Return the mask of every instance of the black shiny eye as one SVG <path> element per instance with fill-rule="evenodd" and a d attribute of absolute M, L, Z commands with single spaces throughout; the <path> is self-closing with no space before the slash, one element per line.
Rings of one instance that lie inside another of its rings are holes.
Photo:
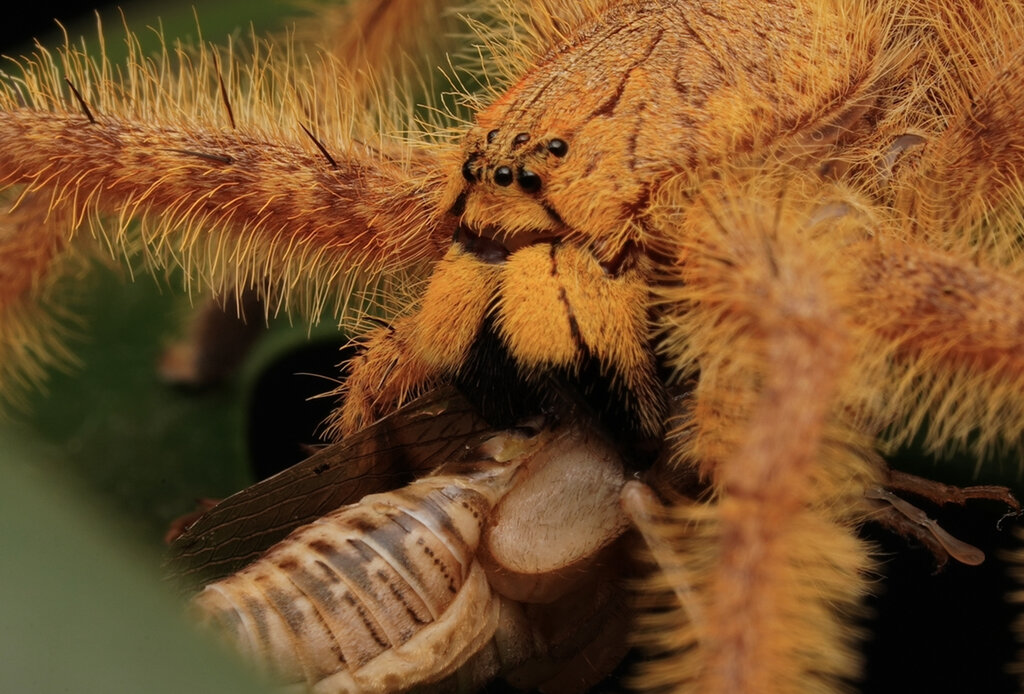
<path fill-rule="evenodd" d="M 471 165 L 471 161 L 467 160 L 462 167 L 462 174 L 465 180 L 471 183 L 476 182 L 476 177 L 472 169 Z"/>
<path fill-rule="evenodd" d="M 499 166 L 494 173 L 494 182 L 500 186 L 508 186 L 513 182 L 514 178 L 511 168 L 507 166 Z"/>
<path fill-rule="evenodd" d="M 556 138 L 548 142 L 547 148 L 549 152 L 558 157 L 564 157 L 568 152 L 568 144 L 563 140 Z"/>
<path fill-rule="evenodd" d="M 540 176 L 533 172 L 525 170 L 519 172 L 517 181 L 522 189 L 526 192 L 534 193 L 540 190 L 542 183 Z"/>
<path fill-rule="evenodd" d="M 499 133 L 499 129 L 493 129 L 487 133 L 486 138 L 487 143 L 492 143 L 496 138 Z"/>
<path fill-rule="evenodd" d="M 524 144 L 529 141 L 530 137 L 529 133 L 524 132 L 516 134 L 513 140 L 513 144 L 518 145 Z"/>

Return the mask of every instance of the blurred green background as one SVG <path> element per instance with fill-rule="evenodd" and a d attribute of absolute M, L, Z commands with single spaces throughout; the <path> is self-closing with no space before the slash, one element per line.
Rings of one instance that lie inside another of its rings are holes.
<path fill-rule="evenodd" d="M 168 343 L 181 336 L 194 308 L 174 279 L 136 275 L 114 263 L 97 264 L 68 298 L 83 326 L 69 344 L 81 363 L 53 375 L 22 411 L 8 412 L 0 425 L 0 691 L 13 694 L 181 692 L 257 692 L 267 690 L 186 624 L 178 597 L 162 576 L 163 536 L 172 520 L 195 509 L 198 497 L 223 497 L 251 483 L 245 428 L 247 403 L 257 375 L 282 352 L 307 339 L 307 326 L 276 320 L 272 333 L 258 344 L 239 373 L 217 388 L 192 391 L 170 387 L 157 377 L 157 362 Z M 249 34 L 251 25 L 259 35 L 282 29 L 297 12 L 290 3 L 229 1 L 186 3 L 130 3 L 123 6 L 127 23 L 154 52 L 159 44 L 151 27 L 161 27 L 166 36 L 195 41 L 197 15 L 205 40 L 220 43 Z M 52 48 L 63 42 L 53 21 L 42 24 L 8 25 L 2 52 L 16 57 L 32 50 L 30 35 Z M 51 17 L 61 17 L 71 37 L 83 36 L 95 47 L 96 17 L 73 18 L 75 8 L 53 5 Z M 101 11 L 108 53 L 116 64 L 123 49 L 123 29 L 119 11 L 108 7 Z M 44 2 L 32 12 L 45 15 L 49 6 Z M 322 335 L 336 334 L 329 324 L 319 329 Z"/>

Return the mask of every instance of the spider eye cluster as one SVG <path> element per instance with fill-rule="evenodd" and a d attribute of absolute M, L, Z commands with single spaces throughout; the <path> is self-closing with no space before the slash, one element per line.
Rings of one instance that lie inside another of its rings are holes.
<path fill-rule="evenodd" d="M 569 150 L 568 142 L 560 138 L 540 139 L 528 150 L 522 151 L 523 147 L 532 141 L 532 135 L 527 132 L 516 133 L 511 140 L 509 156 L 512 159 L 492 168 L 480 161 L 485 158 L 490 158 L 487 145 L 493 145 L 499 138 L 500 130 L 492 129 L 485 134 L 483 148 L 471 152 L 463 164 L 461 170 L 464 179 L 470 183 L 475 183 L 490 180 L 498 186 L 507 187 L 515 183 L 526 193 L 538 193 L 543 185 L 543 178 L 535 171 L 531 170 L 523 160 L 527 157 L 535 158 L 549 154 L 559 158 L 565 157 Z M 506 153 L 500 150 L 490 155 L 496 158 Z"/>

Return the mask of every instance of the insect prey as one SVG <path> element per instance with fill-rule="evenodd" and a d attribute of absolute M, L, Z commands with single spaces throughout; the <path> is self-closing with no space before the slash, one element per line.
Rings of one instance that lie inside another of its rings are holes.
<path fill-rule="evenodd" d="M 205 586 L 192 600 L 195 613 L 250 658 L 287 682 L 303 682 L 316 692 L 384 692 L 409 689 L 445 691 L 450 687 L 475 688 L 499 676 L 522 688 L 540 686 L 547 691 L 580 691 L 604 677 L 620 660 L 628 645 L 623 636 L 625 612 L 621 580 L 628 574 L 609 562 L 613 545 L 628 525 L 617 499 L 624 480 L 619 458 L 599 435 L 569 426 L 528 435 L 521 432 L 500 433 L 461 453 L 426 476 L 396 490 L 368 495 L 297 529 L 244 569 Z M 233 552 L 201 526 L 187 531 L 175 547 L 177 568 L 185 574 L 203 560 L 195 545 L 207 546 L 223 560 Z M 247 503 L 258 500 L 269 509 L 292 478 L 269 479 Z M 210 513 L 206 524 L 238 518 L 238 510 L 230 506 Z M 341 444 L 346 459 L 358 459 L 360 446 Z M 392 418 L 400 431 L 409 414 L 405 409 Z"/>

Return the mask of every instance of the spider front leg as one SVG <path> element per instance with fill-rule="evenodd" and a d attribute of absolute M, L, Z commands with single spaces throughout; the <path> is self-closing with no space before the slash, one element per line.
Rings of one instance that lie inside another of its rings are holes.
<path fill-rule="evenodd" d="M 979 74 L 982 86 L 970 96 L 970 107 L 924 147 L 920 162 L 901 171 L 894 186 L 899 217 L 877 232 L 875 240 L 862 248 L 860 276 L 851 294 L 862 299 L 855 308 L 859 320 L 876 334 L 872 372 L 891 385 L 884 397 L 872 397 L 867 409 L 873 408 L 878 426 L 896 426 L 895 441 L 902 444 L 924 430 L 929 451 L 952 445 L 984 454 L 997 445 L 1018 440 L 1024 424 L 1024 265 L 1020 260 L 1019 244 L 1024 196 L 1020 183 L 1024 175 L 1024 133 L 1020 126 L 1020 114 L 1024 108 L 1024 49 L 1018 48 Z"/>
<path fill-rule="evenodd" d="M 45 380 L 49 368 L 74 362 L 74 357 L 62 343 L 69 330 L 67 326 L 76 324 L 74 312 L 62 298 L 60 289 L 71 283 L 87 266 L 87 262 L 72 251 L 69 240 L 54 229 L 68 222 L 67 215 L 55 210 L 48 225 L 40 225 L 40 219 L 47 219 L 49 201 L 39 196 L 28 196 L 15 211 L 0 210 L 0 326 L 4 326 L 0 333 L 0 410 L 10 404 L 22 404 L 23 396 Z M 8 195 L 0 196 L 0 205 L 8 203 Z"/>
<path fill-rule="evenodd" d="M 245 77 L 228 88 L 219 80 L 221 63 L 205 48 L 176 67 L 136 59 L 119 70 L 68 45 L 57 57 L 45 53 L 26 60 L 20 75 L 0 83 L 0 190 L 14 188 L 18 204 L 6 226 L 23 228 L 16 242 L 1 240 L 3 256 L 17 255 L 24 244 L 46 251 L 53 243 L 81 256 L 84 244 L 67 241 L 84 229 L 94 232 L 115 254 L 142 249 L 151 267 L 183 265 L 192 288 L 223 292 L 252 285 L 271 311 L 281 308 L 317 314 L 329 307 L 346 320 L 359 310 L 347 300 L 357 289 L 406 277 L 438 259 L 455 226 L 442 212 L 450 207 L 444 145 L 419 142 L 402 147 L 357 124 L 359 104 L 330 101 L 329 97 L 347 98 L 350 76 L 328 56 L 305 72 L 312 85 L 330 83 L 315 101 L 336 117 L 331 121 L 295 108 L 303 70 L 279 58 L 256 55 L 249 64 L 233 61 L 227 66 Z M 43 350 L 55 351 L 52 338 L 38 334 L 40 321 L 14 314 L 27 286 L 30 305 L 52 281 L 54 266 L 42 254 L 10 272 L 0 269 L 0 312 L 15 329 L 0 338 L 0 389 L 23 378 L 18 365 L 49 360 Z M 127 37 L 131 48 L 140 51 L 133 37 Z M 8 339 L 15 332 L 29 339 Z"/>
<path fill-rule="evenodd" d="M 850 367 L 861 338 L 843 311 L 844 260 L 820 242 L 825 234 L 852 235 L 860 222 L 845 216 L 821 215 L 821 187 L 791 171 L 779 179 L 759 178 L 748 187 L 734 180 L 708 184 L 684 217 L 685 239 L 676 268 L 680 280 L 662 291 L 666 311 L 663 350 L 683 357 L 671 364 L 679 376 L 696 375 L 698 383 L 693 400 L 668 436 L 679 464 L 697 466 L 712 486 L 711 499 L 677 502 L 664 510 L 632 509 L 633 518 L 654 518 L 645 532 L 662 558 L 648 586 L 644 636 L 656 656 L 645 668 L 644 680 L 709 692 L 794 692 L 832 689 L 858 673 L 854 631 L 845 626 L 866 591 L 870 558 L 853 527 L 869 510 L 862 492 L 880 476 L 841 403 L 852 376 Z"/>
<path fill-rule="evenodd" d="M 882 393 L 863 393 L 863 410 L 879 428 L 890 427 L 892 443 L 904 444 L 923 432 L 925 449 L 930 452 L 951 446 L 983 455 L 995 446 L 1017 440 L 1024 424 L 1024 281 L 1011 268 L 1001 269 L 980 259 L 973 263 L 953 254 L 898 241 L 873 244 L 864 251 L 862 275 L 852 294 L 857 297 L 856 320 L 871 328 L 874 343 L 863 356 L 864 378 L 873 381 Z"/>
<path fill-rule="evenodd" d="M 854 527 L 869 518 L 885 469 L 870 447 L 904 441 L 924 429 L 927 447 L 972 443 L 982 452 L 994 442 L 1015 441 L 1021 429 L 1024 284 L 1016 274 L 908 242 L 884 211 L 864 209 L 853 196 L 799 171 L 762 172 L 748 179 L 741 169 L 705 184 L 684 216 L 685 232 L 677 269 L 682 281 L 665 287 L 665 352 L 677 355 L 676 374 L 699 378 L 694 400 L 670 436 L 679 462 L 696 465 L 715 489 L 710 503 L 683 502 L 666 510 L 632 509 L 634 518 L 654 517 L 646 532 L 653 540 L 661 570 L 651 581 L 650 642 L 663 653 L 687 653 L 682 668 L 676 655 L 649 665 L 649 680 L 693 683 L 704 692 L 805 691 L 815 682 L 829 687 L 858 674 L 851 634 L 839 614 L 856 610 L 870 567 L 869 552 L 856 537 Z"/>

